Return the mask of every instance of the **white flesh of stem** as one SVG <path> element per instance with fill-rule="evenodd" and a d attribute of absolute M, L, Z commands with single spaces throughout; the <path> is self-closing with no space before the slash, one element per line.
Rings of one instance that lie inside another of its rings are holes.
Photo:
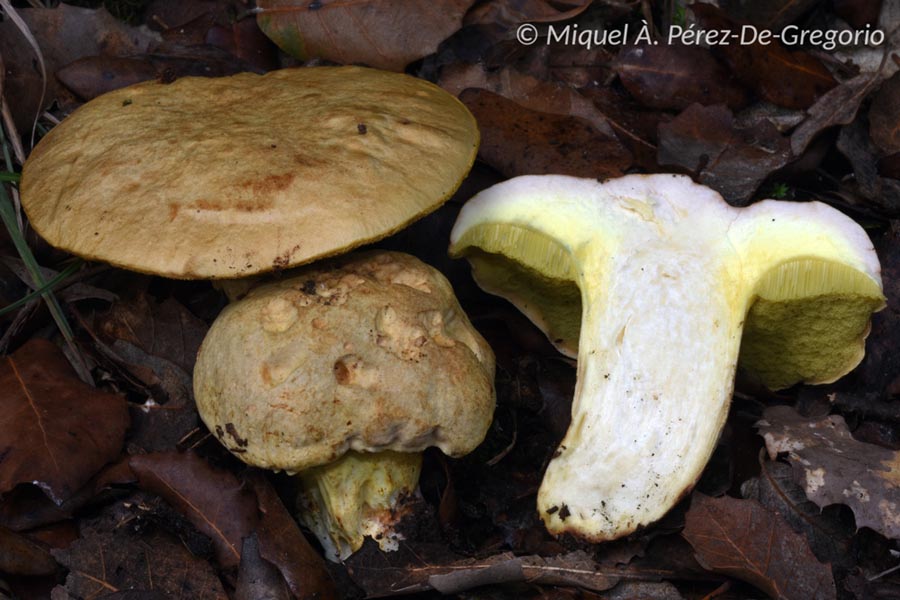
<path fill-rule="evenodd" d="M 618 538 L 660 518 L 696 483 L 714 448 L 728 412 L 745 317 L 757 298 L 770 302 L 763 331 L 789 340 L 779 350 L 802 353 L 794 372 L 768 374 L 772 384 L 832 380 L 849 371 L 861 358 L 869 313 L 883 306 L 879 262 L 863 229 L 825 204 L 765 201 L 744 209 L 731 208 L 716 193 L 681 176 L 628 176 L 602 183 L 562 176 L 520 177 L 487 189 L 464 206 L 451 236 L 451 254 L 469 256 L 477 279 L 484 289 L 508 297 L 547 333 L 578 330 L 551 297 L 569 281 L 580 288 L 582 315 L 577 345 L 567 339 L 553 340 L 562 351 L 577 351 L 578 375 L 570 428 L 546 472 L 538 498 L 538 509 L 551 533 L 571 532 L 596 541 Z M 798 318 L 778 312 L 779 306 L 801 307 L 809 297 L 827 316 Z M 848 348 L 843 355 L 829 351 L 808 333 L 824 329 L 832 332 L 825 343 Z M 799 346 L 791 342 L 794 327 L 800 327 Z M 757 355 L 765 353 L 767 346 L 751 347 Z M 556 301 L 569 297 L 568 291 L 555 296 Z"/>
<path fill-rule="evenodd" d="M 727 270 L 728 248 L 673 248 L 671 240 L 655 245 L 648 241 L 635 251 L 610 257 L 600 280 L 584 287 L 582 332 L 579 346 L 578 381 L 570 428 L 544 478 L 538 501 L 539 511 L 552 532 L 589 531 L 597 539 L 610 539 L 661 517 L 684 492 L 691 488 L 708 460 L 726 418 L 740 344 L 742 310 L 735 310 L 736 298 L 721 286 Z"/>

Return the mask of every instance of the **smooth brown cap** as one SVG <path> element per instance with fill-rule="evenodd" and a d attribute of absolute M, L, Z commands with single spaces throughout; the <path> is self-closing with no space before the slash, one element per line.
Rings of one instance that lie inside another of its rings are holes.
<path fill-rule="evenodd" d="M 355 67 L 313 67 L 274 71 L 264 75 L 245 73 L 223 78 L 182 78 L 170 84 L 143 83 L 102 95 L 81 107 L 43 138 L 25 164 L 21 183 L 22 203 L 35 230 L 51 244 L 78 255 L 138 271 L 175 278 L 232 278 L 298 265 L 384 237 L 439 206 L 455 192 L 475 158 L 479 138 L 475 119 L 456 98 L 427 81 L 400 74 Z"/>
<path fill-rule="evenodd" d="M 494 411 L 494 355 L 460 308 L 448 281 L 436 270 L 409 255 L 391 252 L 368 252 L 343 256 L 304 268 L 298 276 L 252 290 L 246 298 L 228 305 L 215 321 L 201 347 L 194 372 L 194 394 L 201 418 L 222 443 L 248 464 L 293 472 L 333 461 L 349 450 L 417 452 L 434 445 L 453 457 L 471 452 L 484 438 Z"/>

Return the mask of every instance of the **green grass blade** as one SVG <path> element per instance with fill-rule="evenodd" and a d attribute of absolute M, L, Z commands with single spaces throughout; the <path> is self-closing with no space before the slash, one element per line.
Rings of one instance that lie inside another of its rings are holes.
<path fill-rule="evenodd" d="M 21 178 L 21 174 L 17 173 L 11 172 L 0 171 L 0 182 L 19 182 Z"/>
<path fill-rule="evenodd" d="M 84 262 L 78 259 L 51 279 L 47 283 L 16 301 L 0 309 L 0 316 L 17 309 L 23 306 L 35 298 L 44 294 L 53 289 L 63 281 L 78 270 Z"/>
<path fill-rule="evenodd" d="M 46 285 L 38 264 L 26 242 L 19 230 L 13 204 L 4 185 L 0 185 L 0 216 L 21 258 L 32 277 L 37 288 L 42 288 Z M 47 291 L 41 294 L 48 306 L 50 312 L 67 342 L 71 343 L 75 340 L 71 326 L 66 318 L 58 301 L 51 291 Z"/>

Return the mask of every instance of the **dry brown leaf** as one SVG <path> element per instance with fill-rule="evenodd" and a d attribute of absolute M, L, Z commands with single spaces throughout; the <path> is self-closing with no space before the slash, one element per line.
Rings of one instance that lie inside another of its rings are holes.
<path fill-rule="evenodd" d="M 104 465 L 117 457 L 121 449 L 128 420 L 126 402 L 122 396 L 98 390 L 80 381 L 61 351 L 49 341 L 35 338 L 10 356 L 4 357 L 0 373 L 0 446 L 3 450 L 0 465 L 0 492 L 7 492 L 20 483 L 35 483 L 58 505 L 66 501 Z"/>
<path fill-rule="evenodd" d="M 425 0 L 396 0 L 389 2 L 369 0 L 258 0 L 257 21 L 263 32 L 288 54 L 303 60 L 317 57 L 344 64 L 358 63 L 389 70 L 401 71 L 410 63 L 436 51 L 439 43 L 461 28 L 463 17 L 475 0 L 452 0 L 438 4 Z"/>
<path fill-rule="evenodd" d="M 552 22 L 574 18 L 586 10 L 593 0 L 558 0 L 554 2 L 546 0 L 490 0 L 473 8 L 465 17 L 465 25 L 483 25 L 496 26 L 506 29 L 511 28 L 523 23 Z"/>
<path fill-rule="evenodd" d="M 895 179 L 900 179 L 900 152 L 898 152 L 882 158 L 877 162 L 878 172 L 882 176 Z"/>
<path fill-rule="evenodd" d="M 736 127 L 732 113 L 727 107 L 721 105 L 705 107 L 695 103 L 670 122 L 659 126 L 659 151 L 658 160 L 661 165 L 674 165 L 688 170 L 702 183 L 715 189 L 734 205 L 745 205 L 759 186 L 771 173 L 787 164 L 791 157 L 788 139 L 779 134 L 771 123 L 760 123 L 757 127 L 743 129 Z"/>
<path fill-rule="evenodd" d="M 213 467 L 193 453 L 168 452 L 132 456 L 129 463 L 142 489 L 158 494 L 185 516 L 191 523 L 212 540 L 219 563 L 226 568 L 239 566 L 242 539 L 252 532 L 258 520 L 256 499 L 241 484 L 233 474 Z"/>
<path fill-rule="evenodd" d="M 227 596 L 212 566 L 204 560 L 195 556 L 178 540 L 156 529 L 137 527 L 134 512 L 140 510 L 140 499 L 110 505 L 99 518 L 82 521 L 81 537 L 64 550 L 51 550 L 53 556 L 69 570 L 65 587 L 71 598 L 112 598 L 117 593 L 148 594 L 148 598 L 166 598 L 172 600 L 227 600 Z"/>
<path fill-rule="evenodd" d="M 869 132 L 873 142 L 884 152 L 888 154 L 900 152 L 900 71 L 884 82 L 879 90 L 874 96 L 869 113 Z"/>
<path fill-rule="evenodd" d="M 176 300 L 170 297 L 160 302 L 145 293 L 139 293 L 132 297 L 113 304 L 107 313 L 98 317 L 96 325 L 107 341 L 122 340 L 133 344 L 149 355 L 163 358 L 177 365 L 188 374 L 192 372 L 197 353 L 208 329 L 207 325 L 195 316 Z"/>
<path fill-rule="evenodd" d="M 280 572 L 273 564 L 260 557 L 257 535 L 253 534 L 243 539 L 240 565 L 235 590 L 235 600 L 292 600 L 292 596 Z"/>
<path fill-rule="evenodd" d="M 253 469 L 246 478 L 257 497 L 260 515 L 260 519 L 257 531 L 259 556 L 276 567 L 289 586 L 295 597 L 301 600 L 329 600 L 336 597 L 334 585 L 326 568 L 323 559 L 311 546 L 301 532 L 297 524 L 261 471 Z"/>
<path fill-rule="evenodd" d="M 31 576 L 40 575 L 53 575 L 57 568 L 57 563 L 47 550 L 42 546 L 4 527 L 0 527 L 0 571 L 6 574 Z"/>
<path fill-rule="evenodd" d="M 849 161 L 853 170 L 853 179 L 843 184 L 848 187 L 852 185 L 858 199 L 854 199 L 859 209 L 884 217 L 896 217 L 900 212 L 900 180 L 881 175 L 878 157 L 881 152 L 873 142 L 864 116 L 860 116 L 847 125 L 841 128 L 837 140 L 836 147 Z M 881 345 L 890 344 L 893 338 L 889 336 L 876 337 L 872 335 L 872 348 L 879 349 Z M 882 377 L 898 372 L 885 370 L 880 373 Z M 874 371 L 867 371 L 867 375 L 875 375 Z M 885 278 L 886 285 L 891 285 L 890 281 Z M 882 257 L 882 268 L 886 266 Z"/>
<path fill-rule="evenodd" d="M 861 104 L 871 90 L 880 80 L 880 74 L 865 73 L 854 78 L 833 89 L 820 97 L 807 111 L 808 116 L 794 131 L 791 135 L 791 148 L 795 156 L 800 156 L 815 137 L 827 128 L 850 123 L 854 119 Z"/>
<path fill-rule="evenodd" d="M 606 118 L 620 140 L 635 158 L 635 164 L 648 172 L 656 172 L 660 170 L 657 160 L 658 126 L 663 122 L 667 122 L 671 118 L 669 114 L 658 110 L 648 109 L 638 104 L 628 93 L 617 86 L 585 88 L 581 93 L 592 100 L 597 108 Z"/>
<path fill-rule="evenodd" d="M 55 101 L 61 89 L 53 74 L 60 67 L 84 56 L 142 54 L 159 43 L 158 36 L 148 30 L 130 27 L 113 17 L 104 9 L 85 9 L 62 3 L 56 8 L 23 8 L 18 11 L 41 47 L 48 71 L 47 92 L 43 99 L 46 107 Z M 20 132 L 30 131 L 41 93 L 42 82 L 39 74 L 32 66 L 33 52 L 10 20 L 0 21 L 0 53 L 3 57 L 7 71 L 6 86 L 7 97 L 16 99 L 11 104 Z"/>
<path fill-rule="evenodd" d="M 834 11 L 837 15 L 845 20 L 852 26 L 858 29 L 862 29 L 867 25 L 876 26 L 878 22 L 883 0 L 833 0 Z"/>
<path fill-rule="evenodd" d="M 802 487 L 794 481 L 790 465 L 777 461 L 761 460 L 761 472 L 759 476 L 743 483 L 741 490 L 745 498 L 757 500 L 770 512 L 777 512 L 790 524 L 793 529 L 806 537 L 811 549 L 820 561 L 844 568 L 852 568 L 855 563 L 852 553 L 853 547 L 852 538 L 855 532 L 851 524 L 846 523 L 833 512 L 824 512 L 812 502 L 808 500 Z"/>
<path fill-rule="evenodd" d="M 792 531 L 780 515 L 766 511 L 758 502 L 751 500 L 738 500 L 727 496 L 715 499 L 695 491 L 682 534 L 694 549 L 698 560 L 705 568 L 734 577 L 752 584 L 774 598 L 781 600 L 829 600 L 837 597 L 830 566 L 818 562 L 803 536 Z"/>
<path fill-rule="evenodd" d="M 497 94 L 481 89 L 467 89 L 459 96 L 478 121 L 482 138 L 478 157 L 507 177 L 529 174 L 559 174 L 602 179 L 620 176 L 631 164 L 631 155 L 616 138 L 597 131 L 589 122 L 577 117 L 558 115 L 530 110 Z"/>
<path fill-rule="evenodd" d="M 673 45 L 660 46 L 644 45 L 623 47 L 615 62 L 615 70 L 625 88 L 642 104 L 651 108 L 681 110 L 695 103 L 706 105 L 725 104 L 731 108 L 739 108 L 745 105 L 748 99 L 745 89 L 736 82 L 726 68 L 713 57 L 708 49 L 697 46 Z"/>
<path fill-rule="evenodd" d="M 779 30 L 796 20 L 820 1 L 818 0 L 757 0 L 750 2 L 739 0 L 720 0 L 719 6 L 727 12 L 730 16 L 739 20 L 748 21 L 761 28 Z"/>
<path fill-rule="evenodd" d="M 600 132 L 609 136 L 615 136 L 606 116 L 589 100 L 570 87 L 543 81 L 508 67 L 492 72 L 485 71 L 481 66 L 460 63 L 445 68 L 441 74 L 438 84 L 446 90 L 457 96 L 468 88 L 481 88 L 503 96 L 526 108 L 537 111 L 559 115 L 579 117 L 588 121 Z"/>
<path fill-rule="evenodd" d="M 213 48 L 208 51 L 186 52 L 182 55 L 150 54 L 134 57 L 95 56 L 85 57 L 68 64 L 57 71 L 58 80 L 81 99 L 90 100 L 104 93 L 144 81 L 155 80 L 170 82 L 178 78 L 187 76 L 222 77 L 253 69 L 247 64 L 220 50 Z"/>
<path fill-rule="evenodd" d="M 833 415 L 816 419 L 807 419 L 789 407 L 775 406 L 767 409 L 757 427 L 764 439 L 770 458 L 774 460 L 780 453 L 785 453 L 794 470 L 794 480 L 804 487 L 807 497 L 821 507 L 833 504 L 847 504 L 855 514 L 857 527 L 869 527 L 889 538 L 900 539 L 900 452 L 854 440 L 842 416 Z"/>
<path fill-rule="evenodd" d="M 836 80 L 820 61 L 807 52 L 799 50 L 789 50 L 778 42 L 766 44 L 756 42 L 749 44 L 732 43 L 713 47 L 714 53 L 721 56 L 731 68 L 734 76 L 769 102 L 789 108 L 808 108 L 822 95 L 837 85 Z M 709 4 L 694 3 L 691 8 L 704 29 L 737 32 L 740 27 L 719 9 Z"/>

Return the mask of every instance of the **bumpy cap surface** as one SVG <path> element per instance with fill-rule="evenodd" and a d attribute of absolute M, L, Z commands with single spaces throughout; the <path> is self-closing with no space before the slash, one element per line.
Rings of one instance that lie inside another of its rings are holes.
<path fill-rule="evenodd" d="M 482 441 L 490 424 L 494 406 L 494 358 L 489 346 L 471 325 L 460 308 L 446 279 L 437 271 L 405 253 L 371 252 L 346 256 L 306 268 L 299 276 L 252 290 L 245 299 L 230 304 L 215 321 L 201 347 L 194 373 L 194 390 L 201 417 L 222 443 L 248 464 L 294 472 L 334 460 L 349 450 L 376 452 L 382 450 L 417 452 L 434 445 L 452 457 L 468 453 Z"/>
<path fill-rule="evenodd" d="M 176 278 L 233 278 L 301 264 L 384 237 L 439 206 L 455 191 L 473 162 L 479 142 L 475 119 L 456 98 L 430 83 L 410 76 L 356 67 L 316 67 L 275 71 L 261 76 L 249 73 L 222 78 L 182 78 L 170 84 L 148 82 L 111 92 L 82 106 L 40 141 L 23 168 L 22 203 L 35 229 L 51 244 L 81 256 L 134 270 Z"/>

